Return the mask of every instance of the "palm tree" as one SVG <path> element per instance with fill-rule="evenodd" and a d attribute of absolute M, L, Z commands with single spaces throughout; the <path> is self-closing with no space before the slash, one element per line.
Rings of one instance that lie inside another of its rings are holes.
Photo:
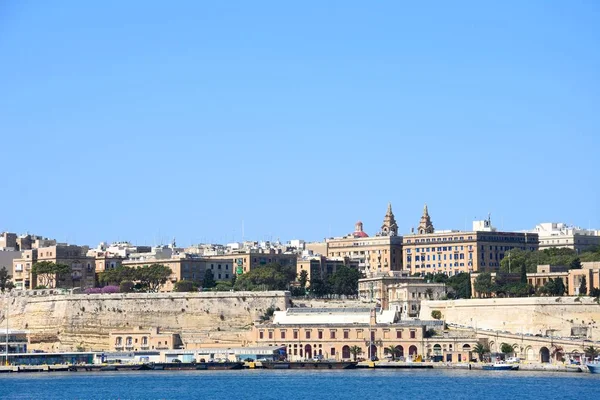
<path fill-rule="evenodd" d="M 517 348 L 517 345 L 511 345 L 507 343 L 503 342 L 504 343 L 501 343 L 500 351 L 506 355 L 513 353 L 515 348 Z"/>
<path fill-rule="evenodd" d="M 594 346 L 590 346 L 586 348 L 585 347 L 584 352 L 587 358 L 593 359 L 597 357 L 600 353 L 600 349 L 594 347 Z"/>
<path fill-rule="evenodd" d="M 392 357 L 392 361 L 394 361 L 396 356 L 398 353 L 398 349 L 392 345 L 389 346 L 385 348 L 384 349 L 384 353 L 386 354 L 390 353 Z"/>
<path fill-rule="evenodd" d="M 483 356 L 490 351 L 488 347 L 481 343 L 477 343 L 473 348 L 473 352 L 477 354 L 478 354 L 479 360 L 480 361 L 484 360 L 483 359 Z"/>
<path fill-rule="evenodd" d="M 349 348 L 350 353 L 353 355 L 353 360 L 356 361 L 358 355 L 362 354 L 362 348 L 358 346 L 354 345 Z"/>

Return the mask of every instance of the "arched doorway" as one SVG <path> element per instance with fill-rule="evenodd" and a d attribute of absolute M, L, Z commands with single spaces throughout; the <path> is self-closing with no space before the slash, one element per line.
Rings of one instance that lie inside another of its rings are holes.
<path fill-rule="evenodd" d="M 546 347 L 542 347 L 540 350 L 539 355 L 540 353 L 540 359 L 542 363 L 548 363 L 550 360 L 550 352 L 548 348 Z"/>
<path fill-rule="evenodd" d="M 307 344 L 305 347 L 304 352 L 305 350 L 305 358 L 309 359 L 312 358 L 312 348 L 310 344 Z"/>
<path fill-rule="evenodd" d="M 525 349 L 525 359 L 528 361 L 535 361 L 536 357 L 535 356 L 534 350 L 531 346 L 527 346 Z"/>
<path fill-rule="evenodd" d="M 441 345 L 437 344 L 436 343 L 433 347 L 433 354 L 437 356 L 442 355 L 442 349 Z"/>
<path fill-rule="evenodd" d="M 373 357 L 377 357 L 377 347 L 375 345 L 371 345 L 369 348 L 369 359 L 371 359 Z"/>
<path fill-rule="evenodd" d="M 344 345 L 342 349 L 342 359 L 350 359 L 351 357 L 350 348 L 348 345 Z"/>
<path fill-rule="evenodd" d="M 396 348 L 396 356 L 399 357 L 404 357 L 404 349 L 402 345 L 397 345 Z"/>
<path fill-rule="evenodd" d="M 412 356 L 416 356 L 418 351 L 416 346 L 413 345 L 409 347 L 409 355 Z"/>

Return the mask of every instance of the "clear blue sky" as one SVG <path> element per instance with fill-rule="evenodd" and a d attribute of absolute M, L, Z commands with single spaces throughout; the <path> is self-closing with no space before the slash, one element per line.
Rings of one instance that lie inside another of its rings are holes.
<path fill-rule="evenodd" d="M 3 169 L 0 197 L 0 230 L 31 232 L 83 244 L 126 239 L 143 245 L 177 238 L 179 244 L 240 240 L 243 219 L 246 239 L 316 239 L 350 232 L 358 218 L 373 235 L 381 224 L 388 200 L 392 202 L 401 233 L 417 224 L 425 201 L 437 229 L 462 229 L 491 211 L 494 224 L 507 230 L 529 229 L 541 222 L 560 221 L 600 229 L 599 162 L 600 140 L 600 4 L 596 1 L 403 2 L 159 1 L 22 1 L 0 2 L 0 158 Z"/>

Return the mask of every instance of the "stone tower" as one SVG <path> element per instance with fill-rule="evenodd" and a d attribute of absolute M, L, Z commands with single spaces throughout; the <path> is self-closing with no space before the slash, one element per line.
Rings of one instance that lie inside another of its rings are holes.
<path fill-rule="evenodd" d="M 388 203 L 388 207 L 381 229 L 381 236 L 397 236 L 398 232 L 398 229 L 392 209 L 391 203 Z"/>
<path fill-rule="evenodd" d="M 423 210 L 423 214 L 420 221 L 418 229 L 418 233 L 421 234 L 430 234 L 434 232 L 434 228 L 431 221 L 428 211 L 428 210 L 426 203 Z"/>

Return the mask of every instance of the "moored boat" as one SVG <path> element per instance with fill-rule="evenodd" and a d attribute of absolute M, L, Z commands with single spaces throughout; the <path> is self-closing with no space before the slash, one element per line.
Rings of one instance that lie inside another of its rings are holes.
<path fill-rule="evenodd" d="M 598 364 L 587 364 L 587 367 L 590 373 L 595 374 L 600 374 L 600 363 L 596 363 Z"/>
<path fill-rule="evenodd" d="M 514 370 L 518 370 L 518 366 L 514 366 L 509 364 L 495 363 L 496 364 L 491 364 L 483 365 L 482 368 L 484 370 L 507 371 Z"/>
<path fill-rule="evenodd" d="M 357 362 L 329 361 L 322 361 L 290 362 L 268 361 L 262 361 L 261 364 L 263 368 L 270 369 L 351 369 L 356 368 Z"/>

